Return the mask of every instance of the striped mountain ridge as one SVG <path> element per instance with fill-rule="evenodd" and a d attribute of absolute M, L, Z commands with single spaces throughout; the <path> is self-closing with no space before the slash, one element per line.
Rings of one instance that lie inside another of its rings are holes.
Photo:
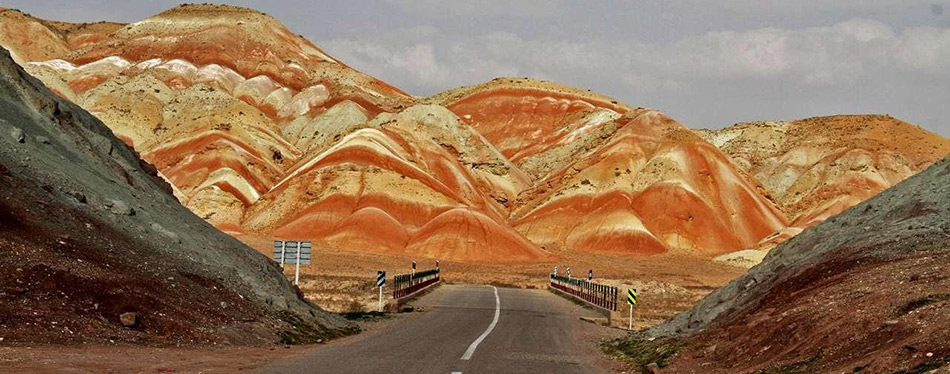
<path fill-rule="evenodd" d="M 721 152 L 663 113 L 647 108 L 633 108 L 608 97 L 553 83 L 516 78 L 501 78 L 485 84 L 456 89 L 430 98 L 455 112 L 494 144 L 532 179 L 532 187 L 522 190 L 512 207 L 511 224 L 533 241 L 551 249 L 648 254 L 682 251 L 705 256 L 733 252 L 756 244 L 760 239 L 786 226 L 786 219 L 761 193 L 757 182 L 737 170 Z"/>
<path fill-rule="evenodd" d="M 719 130 L 698 130 L 697 134 L 716 146 L 730 157 L 738 167 L 758 179 L 790 221 L 790 227 L 767 238 L 760 246 L 769 248 L 808 227 L 813 226 L 867 199 L 921 171 L 950 154 L 950 140 L 888 115 L 838 115 L 797 120 L 743 123 Z"/>
<path fill-rule="evenodd" d="M 556 258 L 564 251 L 627 253 L 637 255 L 676 253 L 708 257 L 756 247 L 801 218 L 789 212 L 768 178 L 746 165 L 720 141 L 703 132 L 695 133 L 659 111 L 634 107 L 602 95 L 554 83 L 523 78 L 501 78 L 481 84 L 453 89 L 427 98 L 416 98 L 382 81 L 352 69 L 263 13 L 231 6 L 183 5 L 135 23 L 72 24 L 41 20 L 14 10 L 0 10 L 0 45 L 10 50 L 15 60 L 57 94 L 91 112 L 158 169 L 184 205 L 220 229 L 232 234 L 315 240 L 321 245 L 371 252 L 400 253 L 471 262 L 532 262 Z M 867 196 L 841 201 L 849 205 Z"/>

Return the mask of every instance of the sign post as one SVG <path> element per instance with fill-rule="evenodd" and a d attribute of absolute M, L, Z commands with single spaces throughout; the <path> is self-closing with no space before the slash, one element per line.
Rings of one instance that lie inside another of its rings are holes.
<path fill-rule="evenodd" d="M 286 250 L 286 242 L 282 241 L 280 243 L 281 247 L 280 252 L 280 262 L 281 268 L 283 271 L 284 266 Z"/>
<path fill-rule="evenodd" d="M 638 295 L 636 289 L 628 289 L 627 300 L 627 304 L 628 302 L 630 308 L 629 315 L 629 330 L 633 330 L 632 329 L 633 310 L 638 302 Z"/>
<path fill-rule="evenodd" d="M 589 270 L 588 277 L 588 281 L 592 281 L 593 273 L 592 274 L 592 270 L 593 269 Z"/>
<path fill-rule="evenodd" d="M 294 283 L 295 285 L 299 285 L 300 264 L 301 258 L 301 247 L 302 247 L 301 243 L 298 243 L 297 247 L 296 262 L 295 276 Z"/>
<path fill-rule="evenodd" d="M 311 263 L 312 251 L 312 243 L 308 241 L 279 241 L 275 240 L 273 256 L 274 260 L 279 262 L 282 268 L 288 263 L 292 261 L 296 267 L 295 271 L 294 284 L 299 285 L 300 265 L 307 265 Z"/>
<path fill-rule="evenodd" d="M 411 265 L 412 271 L 411 273 L 414 278 L 414 275 L 417 265 L 415 260 L 413 260 Z"/>
<path fill-rule="evenodd" d="M 379 270 L 377 273 L 377 279 L 376 284 L 379 289 L 379 312 L 383 312 L 383 287 L 385 286 L 385 282 L 386 272 L 383 270 Z"/>
<path fill-rule="evenodd" d="M 571 276 L 571 271 L 570 267 L 567 267 L 566 270 L 567 276 L 570 280 Z"/>
<path fill-rule="evenodd" d="M 555 276 L 558 275 L 558 266 L 554 266 L 554 271 L 553 273 Z"/>

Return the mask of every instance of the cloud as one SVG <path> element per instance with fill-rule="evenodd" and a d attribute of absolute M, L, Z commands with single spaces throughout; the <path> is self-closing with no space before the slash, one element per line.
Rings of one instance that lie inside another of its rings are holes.
<path fill-rule="evenodd" d="M 679 90 L 696 81 L 718 81 L 767 79 L 782 79 L 809 85 L 836 85 L 870 78 L 884 70 L 895 69 L 911 73 L 950 74 L 950 29 L 930 28 L 911 28 L 898 33 L 888 26 L 877 21 L 856 19 L 829 26 L 801 29 L 764 28 L 742 32 L 718 31 L 685 38 L 669 44 L 651 44 L 631 42 L 590 42 L 563 40 L 526 39 L 512 33 L 496 32 L 473 37 L 463 43 L 447 40 L 435 43 L 379 44 L 349 40 L 333 40 L 323 43 L 331 53 L 354 66 L 382 78 L 395 77 L 405 85 L 421 88 L 426 93 L 456 85 L 473 83 L 505 75 L 529 75 L 539 78 L 563 79 L 567 77 L 581 78 L 576 80 L 606 81 L 619 77 L 629 84 L 651 82 L 651 89 Z"/>
<path fill-rule="evenodd" d="M 632 105 L 661 108 L 688 125 L 710 127 L 726 125 L 741 120 L 788 119 L 828 114 L 871 112 L 892 114 L 950 135 L 950 106 L 945 105 L 950 79 L 950 18 L 943 12 L 950 0 L 721 0 L 609 0 L 587 1 L 545 0 L 360 0 L 341 2 L 234 0 L 235 4 L 252 7 L 271 14 L 351 66 L 418 95 L 428 95 L 457 86 L 486 81 L 498 76 L 527 76 L 551 80 L 613 96 Z M 134 2 L 111 0 L 7 0 L 6 5 L 52 19 L 83 21 L 114 20 L 135 21 L 174 5 L 173 0 L 155 0 L 147 6 Z M 70 12 L 61 12 L 68 3 Z"/>
<path fill-rule="evenodd" d="M 938 93 L 940 85 L 950 86 L 950 28 L 920 27 L 899 30 L 875 20 L 853 19 L 827 26 L 796 29 L 784 28 L 762 28 L 744 31 L 712 31 L 686 37 L 667 43 L 651 43 L 633 40 L 598 41 L 565 39 L 527 38 L 511 32 L 494 32 L 460 38 L 427 26 L 423 32 L 406 30 L 394 32 L 382 42 L 365 41 L 373 38 L 337 39 L 319 42 L 331 54 L 359 69 L 418 95 L 430 95 L 453 87 L 483 82 L 499 76 L 524 76 L 555 81 L 608 94 L 633 105 L 657 105 L 681 111 L 688 105 L 686 120 L 710 126 L 730 124 L 752 112 L 770 112 L 769 119 L 789 116 L 798 117 L 849 112 L 884 112 L 903 114 L 899 109 L 923 105 L 912 102 L 916 85 Z M 931 122 L 944 115 L 930 108 L 922 117 Z M 743 106 L 743 101 L 764 101 L 756 104 L 754 110 Z M 729 105 L 716 105 L 723 101 L 732 101 Z"/>
<path fill-rule="evenodd" d="M 466 0 L 462 1 L 456 0 L 386 0 L 386 2 L 403 10 L 429 16 L 449 17 L 458 16 L 494 16 L 532 18 L 548 18 L 560 16 L 566 14 L 566 7 L 563 0 Z"/>
<path fill-rule="evenodd" d="M 398 46 L 394 46 L 351 40 L 334 40 L 324 43 L 326 50 L 333 51 L 334 57 L 355 68 L 378 77 L 398 77 L 398 82 L 407 81 L 418 82 L 417 85 L 425 87 L 442 87 L 450 82 L 449 77 L 457 73 L 450 70 L 439 63 L 436 58 L 433 45 L 421 43 Z"/>
<path fill-rule="evenodd" d="M 931 14 L 936 17 L 938 17 L 942 16 L 944 12 L 944 8 L 942 4 L 932 4 L 931 7 Z"/>
<path fill-rule="evenodd" d="M 919 6 L 929 6 L 933 5 L 933 0 L 839 0 L 835 1 L 819 0 L 798 0 L 794 1 L 780 0 L 721 0 L 716 2 L 714 6 L 734 12 L 752 13 L 773 12 L 781 13 L 792 12 L 807 12 L 811 13 L 848 11 L 853 12 L 873 11 L 897 9 Z M 680 8 L 687 8 L 702 9 L 710 7 L 710 3 L 706 0 L 650 0 L 646 2 L 662 1 L 666 6 L 672 6 Z M 628 0 L 628 2 L 636 2 L 639 0 Z"/>
<path fill-rule="evenodd" d="M 862 78 L 864 73 L 875 66 L 892 62 L 894 52 L 898 49 L 900 42 L 890 27 L 879 22 L 867 20 L 851 20 L 827 27 L 820 27 L 797 30 L 770 28 L 739 32 L 711 32 L 701 36 L 687 38 L 680 41 L 670 50 L 665 52 L 670 60 L 681 62 L 674 68 L 689 72 L 692 79 L 718 79 L 777 78 L 790 79 L 807 84 L 840 84 Z"/>
<path fill-rule="evenodd" d="M 905 31 L 901 36 L 899 43 L 899 48 L 895 53 L 895 57 L 899 64 L 904 70 L 926 72 L 933 75 L 950 75 L 950 28 L 914 28 Z"/>

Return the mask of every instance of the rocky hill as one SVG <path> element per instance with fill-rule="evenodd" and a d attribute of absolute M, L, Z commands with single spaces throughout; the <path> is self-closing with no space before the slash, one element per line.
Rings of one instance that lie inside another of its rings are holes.
<path fill-rule="evenodd" d="M 317 240 L 326 245 L 373 251 L 406 251 L 448 259 L 494 261 L 530 261 L 548 256 L 508 225 L 506 202 L 527 185 L 527 179 L 478 134 L 442 107 L 413 105 L 414 99 L 389 85 L 347 67 L 262 13 L 234 6 L 186 5 L 120 28 L 103 39 L 60 52 L 56 59 L 26 63 L 26 68 L 66 98 L 90 110 L 147 159 L 174 187 L 176 196 L 194 212 L 224 231 Z M 16 21 L 4 20 L 4 25 L 28 24 L 32 28 L 44 28 L 51 23 L 12 12 Z"/>
<path fill-rule="evenodd" d="M 877 115 L 844 115 L 812 118 L 789 122 L 765 122 L 743 123 L 716 131 L 700 130 L 698 134 L 728 154 L 738 166 L 761 181 L 778 205 L 789 217 L 792 226 L 802 228 L 811 226 L 840 212 L 919 172 L 950 153 L 950 140 L 889 116 Z"/>
<path fill-rule="evenodd" d="M 501 78 L 485 84 L 456 89 L 427 99 L 446 106 L 483 135 L 529 177 L 531 186 L 520 193 L 512 205 L 511 224 L 534 242 L 552 249 L 643 254 L 654 254 L 674 251 L 709 256 L 750 248 L 766 236 L 785 227 L 785 218 L 763 195 L 754 180 L 737 170 L 721 152 L 666 115 L 654 110 L 629 107 L 607 97 L 547 82 L 516 78 Z"/>
<path fill-rule="evenodd" d="M 293 34 L 270 16 L 244 8 L 204 5 L 180 6 L 139 22 L 122 26 L 95 41 L 78 44 L 54 38 L 45 44 L 67 46 L 25 65 L 28 70 L 62 96 L 88 109 L 161 171 L 176 188 L 176 194 L 184 204 L 219 227 L 239 231 L 245 209 L 276 184 L 292 165 L 319 145 L 319 128 L 329 121 L 345 127 L 382 111 L 400 108 L 411 101 L 407 95 L 386 84 L 357 72 L 328 56 L 305 39 Z M 41 29 L 53 23 L 18 14 L 16 23 L 8 18 L 2 21 L 5 29 Z M 25 56 L 37 46 L 20 44 L 15 46 Z"/>
<path fill-rule="evenodd" d="M 255 344 L 325 339 L 354 331 L 353 325 L 302 300 L 272 261 L 208 224 L 174 200 L 172 189 L 151 165 L 144 161 L 95 116 L 50 92 L 42 83 L 25 73 L 5 50 L 0 50 L 0 254 L 0 332 L 5 344 L 136 342 L 154 344 L 226 343 Z"/>
<path fill-rule="evenodd" d="M 688 373 L 700 371 L 708 373 L 825 372 L 921 373 L 947 366 L 950 361 L 950 316 L 945 311 L 950 301 L 950 212 L 950 157 L 876 196 L 808 229 L 772 250 L 763 262 L 729 284 L 710 294 L 694 307 L 667 323 L 646 331 L 644 335 L 618 344 L 626 352 L 666 352 L 663 358 L 651 357 L 669 365 L 662 373 Z"/>
<path fill-rule="evenodd" d="M 659 111 L 630 106 L 602 95 L 553 83 L 522 78 L 501 78 L 481 84 L 453 89 L 427 98 L 417 98 L 348 67 L 263 13 L 239 7 L 185 4 L 136 23 L 69 24 L 38 19 L 14 10 L 0 10 L 0 44 L 15 51 L 16 60 L 59 95 L 90 111 L 157 168 L 182 203 L 217 228 L 237 236 L 309 239 L 330 247 L 477 262 L 528 262 L 555 258 L 564 251 L 747 257 L 741 249 L 767 248 L 909 176 L 950 151 L 949 141 L 898 121 L 881 117 L 814 119 L 782 124 L 745 124 L 722 130 L 692 132 Z"/>

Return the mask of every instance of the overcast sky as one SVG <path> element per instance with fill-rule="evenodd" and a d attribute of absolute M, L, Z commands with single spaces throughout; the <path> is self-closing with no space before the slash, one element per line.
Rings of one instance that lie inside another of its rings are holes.
<path fill-rule="evenodd" d="M 555 81 L 613 96 L 629 104 L 660 109 L 692 128 L 717 128 L 743 121 L 799 118 L 844 113 L 886 113 L 950 137 L 950 0 L 723 0 L 576 0 L 398 0 L 358 1 L 268 0 L 230 2 L 267 12 L 347 64 L 417 95 L 428 95 L 456 86 L 483 82 L 497 76 L 524 76 Z M 137 21 L 177 4 L 164 1 L 98 0 L 0 0 L 2 6 L 17 8 L 43 18 L 70 21 Z"/>

